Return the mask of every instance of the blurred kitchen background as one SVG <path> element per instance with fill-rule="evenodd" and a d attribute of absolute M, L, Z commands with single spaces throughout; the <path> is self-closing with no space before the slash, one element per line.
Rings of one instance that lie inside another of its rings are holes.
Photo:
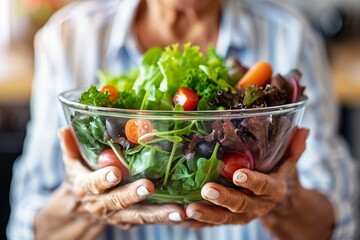
<path fill-rule="evenodd" d="M 0 239 L 5 239 L 5 228 L 10 211 L 8 197 L 13 162 L 21 154 L 27 121 L 29 120 L 29 100 L 31 92 L 31 83 L 33 75 L 33 35 L 47 20 L 54 11 L 71 2 L 71 0 L 0 0 L 0 172 Z M 305 0 L 277 0 L 290 3 L 303 12 L 313 26 L 325 39 L 327 46 L 332 80 L 340 103 L 341 113 L 340 130 L 348 142 L 354 157 L 360 160 L 360 127 L 356 124 L 360 123 L 360 0 L 319 0 L 315 1 Z"/>

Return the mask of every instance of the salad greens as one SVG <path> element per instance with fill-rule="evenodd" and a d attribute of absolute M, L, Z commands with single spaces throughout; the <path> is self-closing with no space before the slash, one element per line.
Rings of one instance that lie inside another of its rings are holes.
<path fill-rule="evenodd" d="M 97 116 L 76 111 L 71 113 L 71 123 L 77 137 L 83 156 L 91 168 L 96 169 L 107 165 L 102 162 L 104 151 L 111 149 L 115 160 L 110 165 L 119 166 L 123 174 L 122 184 L 143 178 L 152 180 L 156 188 L 155 193 L 145 201 L 153 203 L 186 203 L 203 200 L 199 192 L 207 182 L 215 182 L 234 187 L 231 177 L 233 172 L 239 168 L 245 167 L 268 173 L 281 158 L 292 135 L 292 130 L 299 120 L 299 112 L 266 116 L 244 117 L 236 114 L 232 119 L 199 120 L 195 117 L 182 120 L 171 117 L 147 120 L 144 114 L 135 119 L 128 119 L 124 117 L 108 116 Z M 237 59 L 220 57 L 211 47 L 205 54 L 201 53 L 199 47 L 185 44 L 181 50 L 179 45 L 175 44 L 164 49 L 156 47 L 148 50 L 144 55 L 139 67 L 116 77 L 105 71 L 98 71 L 99 84 L 90 86 L 79 98 L 81 104 L 114 108 L 145 110 L 163 110 L 172 111 L 177 115 L 189 110 L 214 110 L 256 108 L 280 105 L 298 101 L 303 95 L 304 88 L 298 84 L 301 74 L 295 70 L 284 76 L 280 75 L 270 76 L 266 85 L 260 86 L 254 84 L 243 89 L 237 87 L 242 77 L 248 73 L 248 68 L 242 65 Z M 234 158 L 235 155 L 243 157 L 241 161 Z M 237 153 L 230 158 L 228 153 Z"/>

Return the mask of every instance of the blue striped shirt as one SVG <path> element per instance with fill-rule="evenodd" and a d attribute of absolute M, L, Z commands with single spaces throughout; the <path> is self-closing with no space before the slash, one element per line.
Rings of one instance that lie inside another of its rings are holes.
<path fill-rule="evenodd" d="M 31 120 L 29 124 L 23 155 L 15 164 L 11 193 L 12 212 L 7 231 L 9 239 L 33 239 L 33 223 L 35 214 L 42 208 L 52 191 L 58 187 L 63 180 L 64 174 L 57 131 L 61 127 L 66 126 L 61 106 L 56 97 L 62 91 L 80 87 L 86 87 L 97 81 L 95 77 L 97 69 L 106 69 L 116 74 L 136 66 L 139 62 L 141 55 L 136 46 L 132 29 L 132 23 L 139 0 L 121 0 L 99 1 L 92 0 L 72 4 L 55 14 L 36 36 L 36 54 L 35 61 L 36 67 L 31 104 Z M 337 107 L 326 65 L 324 49 L 318 39 L 304 19 L 291 9 L 280 5 L 276 1 L 242 0 L 224 0 L 223 4 L 218 42 L 216 48 L 218 53 L 224 57 L 232 55 L 240 59 L 246 65 L 250 66 L 260 59 L 268 61 L 272 64 L 275 72 L 285 73 L 294 68 L 299 68 L 303 72 L 302 84 L 307 86 L 306 92 L 310 99 L 305 112 L 302 125 L 311 129 L 306 151 L 298 164 L 298 169 L 303 186 L 316 189 L 327 195 L 334 206 L 336 214 L 336 226 L 332 239 L 353 239 L 357 222 L 354 205 L 357 197 L 356 180 L 356 168 L 345 143 L 338 135 L 337 130 L 338 118 Z M 187 229 L 175 226 L 157 225 L 142 226 L 127 230 L 108 227 L 99 239 L 140 239 L 144 240 L 193 239 L 220 240 L 243 239 L 271 239 L 257 219 L 245 226 L 233 225 L 226 225 L 198 230 Z"/>

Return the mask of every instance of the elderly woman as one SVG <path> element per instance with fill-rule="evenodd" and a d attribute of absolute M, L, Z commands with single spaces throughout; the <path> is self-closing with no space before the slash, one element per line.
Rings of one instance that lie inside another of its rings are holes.
<path fill-rule="evenodd" d="M 309 26 L 296 12 L 273 1 L 224 0 L 111 0 L 107 1 L 86 1 L 73 4 L 55 14 L 36 37 L 36 66 L 32 102 L 32 115 L 23 155 L 15 165 L 12 187 L 12 213 L 8 228 L 8 239 L 217 239 L 330 239 L 350 239 L 355 237 L 356 220 L 353 205 L 355 200 L 355 168 L 347 150 L 336 131 L 336 108 L 326 68 L 323 49 Z M 248 66 L 261 59 L 270 62 L 276 72 L 285 72 L 296 67 L 303 72 L 303 84 L 307 86 L 307 94 L 310 100 L 304 117 L 303 126 L 309 129 L 299 129 L 281 166 L 272 174 L 264 174 L 246 169 L 237 170 L 234 175 L 233 183 L 246 189 L 250 194 L 213 183 L 206 184 L 201 191 L 202 197 L 213 204 L 192 203 L 186 206 L 174 205 L 147 205 L 137 204 L 154 192 L 154 184 L 145 178 L 119 187 L 115 187 L 121 180 L 121 171 L 115 167 L 108 167 L 92 172 L 85 167 L 69 129 L 63 129 L 65 124 L 57 95 L 62 91 L 94 83 L 97 69 L 108 69 L 115 74 L 138 65 L 142 53 L 153 46 L 165 47 L 171 43 L 196 43 L 204 51 L 211 44 L 221 56 L 235 56 Z"/>

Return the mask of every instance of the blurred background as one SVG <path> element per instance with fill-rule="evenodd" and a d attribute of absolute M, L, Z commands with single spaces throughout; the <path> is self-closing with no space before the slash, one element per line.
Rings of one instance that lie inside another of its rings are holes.
<path fill-rule="evenodd" d="M 29 100 L 31 92 L 31 83 L 33 75 L 33 38 L 35 33 L 48 19 L 54 11 L 75 0 L 0 0 L 0 172 L 0 239 L 5 239 L 5 229 L 10 210 L 8 197 L 13 161 L 21 154 L 26 127 L 29 117 Z M 326 43 L 331 75 L 340 104 L 341 116 L 340 131 L 348 142 L 354 157 L 360 161 L 360 129 L 357 125 L 360 121 L 360 0 L 319 0 L 315 1 L 305 0 L 301 1 L 295 0 L 277 0 L 291 4 L 300 10 L 324 39 Z"/>

